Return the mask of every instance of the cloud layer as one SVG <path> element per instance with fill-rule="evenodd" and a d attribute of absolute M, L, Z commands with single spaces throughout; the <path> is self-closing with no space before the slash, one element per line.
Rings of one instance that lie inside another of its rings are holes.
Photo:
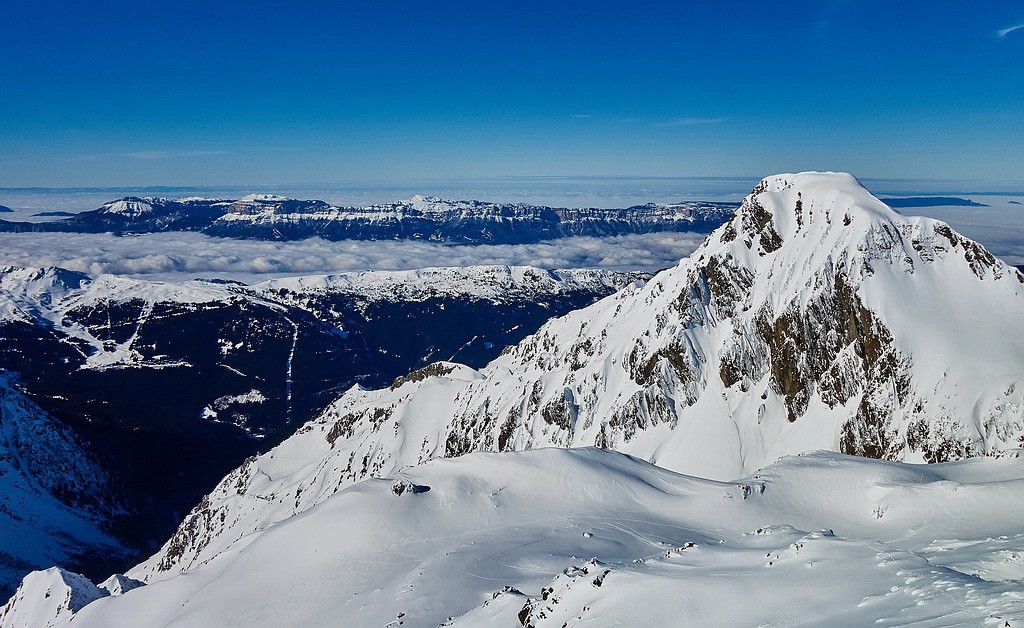
<path fill-rule="evenodd" d="M 523 245 L 449 246 L 419 241 L 354 241 L 332 242 L 316 239 L 294 242 L 271 242 L 214 238 L 194 233 L 174 233 L 121 237 L 105 234 L 73 234 L 36 233 L 32 234 L 0 234 L 0 265 L 33 266 L 58 266 L 92 274 L 111 273 L 166 280 L 177 280 L 199 277 L 229 278 L 249 282 L 280 276 L 327 273 L 360 270 L 397 270 L 439 266 L 455 266 L 485 264 L 523 264 L 549 268 L 601 268 L 613 270 L 656 270 L 673 265 L 694 250 L 705 239 L 703 234 L 669 233 L 631 235 L 608 238 L 580 237 Z"/>
<path fill-rule="evenodd" d="M 1009 34 L 1015 31 L 1019 30 L 1024 29 L 1024 23 L 998 30 L 996 34 L 1000 37 L 1004 37 Z"/>

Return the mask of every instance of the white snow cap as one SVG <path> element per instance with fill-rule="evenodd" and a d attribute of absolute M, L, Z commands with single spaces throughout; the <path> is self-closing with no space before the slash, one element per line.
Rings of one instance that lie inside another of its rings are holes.
<path fill-rule="evenodd" d="M 106 203 L 102 207 L 105 213 L 121 215 L 130 218 L 138 218 L 148 214 L 153 211 L 152 203 L 157 202 L 158 199 L 148 198 L 126 198 Z"/>
<path fill-rule="evenodd" d="M 237 202 L 282 202 L 291 200 L 287 197 L 270 194 L 252 194 L 244 197 Z"/>

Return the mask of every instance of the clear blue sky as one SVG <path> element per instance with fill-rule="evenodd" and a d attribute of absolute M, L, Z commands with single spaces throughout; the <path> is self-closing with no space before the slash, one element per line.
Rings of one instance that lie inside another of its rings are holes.
<path fill-rule="evenodd" d="M 73 2 L 0 0 L 0 186 L 200 185 L 322 183 L 350 180 L 560 175 L 745 176 L 803 169 L 844 169 L 865 177 L 1024 180 L 1024 29 L 998 34 L 1024 22 L 1022 2 L 837 1 L 833 2 L 404 2 Z"/>

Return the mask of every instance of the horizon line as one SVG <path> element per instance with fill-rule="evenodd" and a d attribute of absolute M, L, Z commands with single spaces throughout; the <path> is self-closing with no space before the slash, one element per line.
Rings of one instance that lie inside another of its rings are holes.
<path fill-rule="evenodd" d="M 263 183 L 187 184 L 116 184 L 65 186 L 58 185 L 0 186 L 2 191 L 86 191 L 131 190 L 223 189 L 244 188 L 248 189 L 307 188 L 330 188 L 358 184 L 410 185 L 421 183 L 509 181 L 545 181 L 574 180 L 597 181 L 714 181 L 731 182 L 760 181 L 765 175 L 684 176 L 608 174 L 604 175 L 504 175 L 473 177 L 433 177 L 342 179 L 326 182 Z M 861 181 L 879 182 L 959 183 L 1017 185 L 1024 186 L 1024 179 L 993 179 L 925 177 L 858 177 Z M 987 194 L 997 194 L 992 191 L 970 193 Z M 1015 195 L 1024 192 L 1024 190 L 1017 190 L 1010 193 Z"/>

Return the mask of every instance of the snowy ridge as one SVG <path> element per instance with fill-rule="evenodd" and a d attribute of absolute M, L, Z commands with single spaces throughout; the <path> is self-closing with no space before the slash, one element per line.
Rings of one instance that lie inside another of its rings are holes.
<path fill-rule="evenodd" d="M 270 200 L 250 199 L 233 203 L 230 210 L 214 220 L 203 232 L 216 236 L 292 239 L 314 235 L 328 239 L 423 239 L 442 242 L 477 243 L 520 243 L 577 235 L 610 235 L 659 231 L 710 230 L 726 219 L 734 207 L 728 204 L 697 202 L 640 205 L 624 209 L 562 208 L 478 201 L 457 201 L 417 195 L 408 200 L 360 207 L 336 207 L 320 201 L 300 201 L 276 198 Z"/>
<path fill-rule="evenodd" d="M 109 312 L 113 305 L 130 304 L 139 308 L 137 330 L 142 328 L 157 303 L 173 303 L 189 307 L 241 298 L 232 286 L 199 281 L 175 283 L 149 282 L 112 275 L 91 276 L 59 268 L 20 268 L 0 267 L 0 318 L 31 324 L 42 324 L 82 343 L 81 351 L 88 351 L 84 368 L 107 368 L 130 365 L 159 366 L 159 361 L 145 360 L 135 348 L 138 333 L 132 334 L 118 342 L 101 337 L 97 330 L 101 325 L 90 326 L 76 321 L 85 312 L 103 310 Z"/>
<path fill-rule="evenodd" d="M 375 222 L 412 217 L 422 217 L 437 221 L 459 218 L 481 218 L 519 220 L 532 220 L 539 214 L 548 213 L 547 218 L 575 219 L 638 216 L 656 216 L 674 220 L 687 220 L 692 222 L 712 218 L 720 214 L 721 204 L 694 202 L 666 203 L 649 203 L 624 209 L 572 208 L 556 208 L 518 203 L 499 203 L 475 200 L 453 200 L 430 196 L 416 195 L 406 200 L 368 205 L 363 207 L 337 206 L 316 200 L 306 201 L 264 194 L 248 196 L 232 203 L 229 212 L 222 216 L 223 220 L 250 220 L 253 215 L 262 214 L 261 220 L 270 220 L 272 215 L 281 216 L 291 215 L 289 220 L 316 219 L 346 219 L 363 218 Z"/>
<path fill-rule="evenodd" d="M 4 318 L 22 318 L 30 314 L 40 316 L 59 326 L 65 312 L 78 307 L 92 307 L 110 301 L 144 300 L 149 303 L 168 301 L 190 304 L 208 303 L 238 292 L 232 285 L 198 280 L 179 282 L 153 282 L 106 274 L 95 276 L 55 267 L 33 268 L 0 266 L 0 315 Z"/>
<path fill-rule="evenodd" d="M 351 625 L 469 626 L 684 625 L 819 625 L 823 616 L 841 624 L 1016 625 L 1024 619 L 1021 577 L 1019 513 L 1024 505 L 1024 469 L 1019 458 L 974 460 L 923 467 L 822 453 L 787 458 L 750 477 L 726 483 L 679 475 L 622 454 L 590 448 L 469 455 L 408 468 L 390 479 L 370 479 L 343 490 L 301 516 L 252 532 L 245 543 L 181 575 L 155 581 L 117 597 L 98 598 L 58 625 L 115 627 L 147 625 L 332 626 L 342 617 Z M 46 617 L 39 573 L 31 575 L 0 621 L 6 627 L 11 617 Z"/>
<path fill-rule="evenodd" d="M 481 265 L 465 267 L 436 267 L 403 271 L 367 271 L 283 278 L 250 285 L 234 282 L 195 280 L 176 282 L 148 281 L 107 274 L 95 276 L 59 268 L 0 267 L 0 315 L 4 318 L 24 318 L 31 311 L 35 313 L 47 312 L 46 317 L 57 324 L 61 314 L 74 307 L 93 306 L 102 302 L 140 299 L 153 303 L 161 301 L 198 304 L 244 295 L 263 296 L 283 290 L 294 292 L 314 291 L 343 292 L 396 300 L 420 300 L 434 296 L 477 296 L 487 298 L 502 298 L 510 294 L 556 294 L 579 289 L 618 288 L 645 280 L 649 275 L 641 272 L 627 273 L 595 269 L 548 270 L 529 266 Z"/>
<path fill-rule="evenodd" d="M 1024 277 L 942 223 L 897 215 L 845 174 L 807 173 L 770 177 L 757 186 L 737 214 L 676 268 L 548 324 L 480 371 L 448 364 L 430 368 L 380 391 L 352 389 L 277 449 L 251 460 L 230 475 L 188 517 L 164 549 L 131 575 L 150 578 L 203 564 L 250 533 L 307 510 L 352 483 L 436 458 L 483 450 L 497 451 L 594 445 L 622 451 L 673 470 L 721 479 L 745 476 L 784 455 L 819 449 L 897 460 L 933 462 L 995 453 L 1020 446 L 1024 431 L 1024 335 L 1020 334 L 1020 312 L 1024 310 Z"/>
<path fill-rule="evenodd" d="M 441 267 L 409 271 L 371 271 L 279 279 L 253 285 L 197 280 L 181 282 L 155 282 L 104 274 L 95 277 L 59 268 L 0 268 L 0 319 L 29 323 L 42 322 L 92 348 L 87 361 L 87 368 L 108 368 L 129 365 L 160 366 L 156 361 L 144 359 L 135 348 L 137 333 L 116 342 L 96 336 L 95 330 L 74 321 L 78 317 L 70 314 L 109 309 L 112 305 L 131 304 L 139 311 L 137 328 L 141 328 L 157 303 L 188 307 L 246 301 L 281 310 L 287 306 L 301 306 L 311 297 L 335 294 L 352 294 L 359 302 L 418 301 L 440 297 L 488 299 L 501 302 L 582 291 L 609 292 L 647 278 L 646 273 L 623 273 L 600 270 L 546 270 L 532 267 L 496 265 L 448 268 Z"/>
<path fill-rule="evenodd" d="M 274 292 L 282 289 L 297 293 L 322 292 L 345 292 L 362 295 L 367 298 L 385 298 L 407 301 L 418 301 L 439 296 L 467 296 L 504 300 L 539 294 L 556 294 L 578 290 L 618 289 L 633 282 L 643 282 L 648 276 L 643 273 L 613 273 L 595 269 L 547 270 L 527 266 L 483 265 L 466 267 L 439 267 L 405 271 L 369 271 L 278 279 L 256 284 L 251 288 L 263 292 Z"/>

